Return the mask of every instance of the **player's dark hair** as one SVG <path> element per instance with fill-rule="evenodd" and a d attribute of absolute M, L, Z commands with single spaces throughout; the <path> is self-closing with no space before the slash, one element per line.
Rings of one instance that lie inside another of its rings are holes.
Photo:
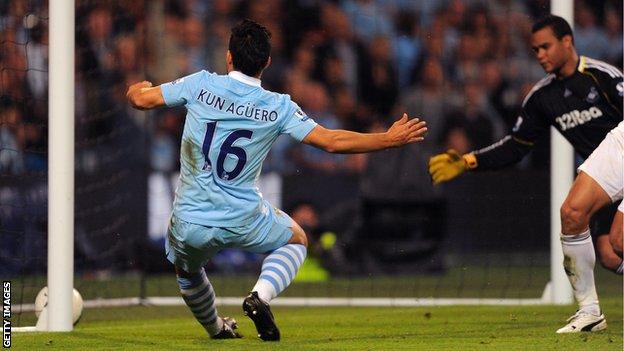
<path fill-rule="evenodd" d="M 232 56 L 233 64 L 235 69 L 249 76 L 256 76 L 264 69 L 269 59 L 271 48 L 270 38 L 271 34 L 267 28 L 251 20 L 245 19 L 232 28 L 229 43 L 229 50 Z"/>
<path fill-rule="evenodd" d="M 540 19 L 535 22 L 532 27 L 532 33 L 536 32 L 549 26 L 557 39 L 561 40 L 565 35 L 570 35 L 573 42 L 574 38 L 572 30 L 568 22 L 563 18 L 558 16 L 552 15 L 548 15 Z"/>

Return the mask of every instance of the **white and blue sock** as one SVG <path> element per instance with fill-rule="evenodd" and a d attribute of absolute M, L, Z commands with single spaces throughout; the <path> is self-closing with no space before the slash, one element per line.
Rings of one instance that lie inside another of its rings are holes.
<path fill-rule="evenodd" d="M 624 261 L 622 261 L 616 271 L 617 274 L 623 275 L 624 267 Z"/>
<path fill-rule="evenodd" d="M 307 253 L 306 246 L 299 244 L 288 244 L 270 253 L 264 260 L 260 276 L 252 291 L 257 291 L 259 298 L 268 303 L 288 287 L 293 280 L 304 261 Z"/>
<path fill-rule="evenodd" d="M 596 315 L 600 315 L 600 308 L 594 280 L 594 269 L 596 258 L 593 244 L 589 228 L 585 231 L 577 235 L 561 235 L 561 240 L 564 257 L 564 267 L 569 280 L 573 288 L 573 294 L 579 305 L 580 310 Z"/>
<path fill-rule="evenodd" d="M 189 278 L 177 276 L 177 280 L 183 299 L 195 317 L 211 336 L 219 333 L 223 326 L 222 319 L 218 317 L 215 300 L 215 294 L 212 286 L 205 273 L 203 267 L 200 272 L 191 273 Z"/>

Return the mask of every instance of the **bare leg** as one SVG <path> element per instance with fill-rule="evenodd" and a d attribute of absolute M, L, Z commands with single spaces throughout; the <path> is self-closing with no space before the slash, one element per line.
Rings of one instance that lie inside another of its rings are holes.
<path fill-rule="evenodd" d="M 584 172 L 580 172 L 561 208 L 561 216 L 562 234 L 561 238 L 564 257 L 564 267 L 574 290 L 574 296 L 579 304 L 580 310 L 596 315 L 600 315 L 600 310 L 594 280 L 594 275 L 593 271 L 596 259 L 589 229 L 589 220 L 594 213 L 611 202 L 610 198 L 597 182 Z"/>
<path fill-rule="evenodd" d="M 621 258 L 623 253 L 624 219 L 624 213 L 618 210 L 615 215 L 609 235 L 609 241 L 615 253 Z"/>
<path fill-rule="evenodd" d="M 611 203 L 611 199 L 608 195 L 597 182 L 584 172 L 580 172 L 573 184 L 569 193 L 561 208 L 562 235 L 573 236 L 582 233 L 588 229 L 589 220 L 594 213 L 603 207 Z"/>
<path fill-rule="evenodd" d="M 596 245 L 597 251 L 601 265 L 605 268 L 609 270 L 617 273 L 622 263 L 622 258 L 614 251 L 613 247 L 609 241 L 609 235 L 599 235 L 596 241 Z"/>

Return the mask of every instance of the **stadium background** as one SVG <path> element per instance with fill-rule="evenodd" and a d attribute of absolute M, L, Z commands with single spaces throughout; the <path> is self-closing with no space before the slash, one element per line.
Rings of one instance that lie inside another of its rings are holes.
<path fill-rule="evenodd" d="M 76 1 L 76 285 L 86 298 L 175 294 L 175 281 L 161 249 L 175 184 L 184 109 L 164 109 L 149 113 L 132 110 L 124 100 L 127 84 L 147 78 L 157 84 L 203 69 L 225 74 L 225 57 L 230 26 L 246 16 L 266 25 L 273 33 L 272 64 L 263 77 L 264 88 L 290 94 L 310 116 L 326 127 L 370 131 L 384 128 L 403 111 L 428 120 L 430 133 L 424 144 L 367 155 L 330 155 L 280 138 L 265 163 L 261 185 L 264 195 L 300 221 L 312 239 L 311 257 L 319 266 L 310 268 L 308 280 L 323 280 L 328 273 L 336 284 L 311 291 L 296 281 L 287 294 L 370 296 L 460 296 L 537 297 L 548 280 L 549 230 L 549 202 L 548 141 L 541 142 L 530 156 L 514 168 L 502 172 L 470 175 L 446 186 L 432 188 L 425 166 L 429 155 L 452 147 L 461 152 L 484 146 L 500 138 L 515 120 L 523 96 L 544 74 L 527 46 L 532 20 L 549 12 L 548 1 L 411 1 L 407 0 L 347 1 L 181 1 Z M 28 304 L 45 283 L 47 191 L 47 1 L 11 0 L 0 4 L 0 277 L 17 280 L 22 300 Z M 576 1 L 575 14 L 575 42 L 578 52 L 622 67 L 622 1 Z M 226 250 L 207 267 L 219 293 L 244 294 L 260 264 L 259 256 Z"/>

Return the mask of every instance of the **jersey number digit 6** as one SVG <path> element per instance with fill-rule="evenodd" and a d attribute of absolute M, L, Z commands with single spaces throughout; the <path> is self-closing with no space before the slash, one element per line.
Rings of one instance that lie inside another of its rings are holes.
<path fill-rule="evenodd" d="M 227 136 L 220 148 L 219 155 L 217 161 L 217 176 L 224 180 L 231 180 L 235 178 L 240 174 L 246 163 L 247 159 L 247 154 L 243 148 L 233 145 L 238 139 L 242 138 L 251 139 L 253 132 L 249 130 L 235 130 Z M 209 153 L 216 127 L 217 122 L 207 122 L 207 128 L 202 148 L 202 152 L 204 156 L 205 162 L 203 169 L 209 172 L 212 168 L 212 164 L 209 158 Z M 230 171 L 226 171 L 224 168 L 225 161 L 228 154 L 234 154 L 237 158 L 237 162 L 234 168 Z"/>

